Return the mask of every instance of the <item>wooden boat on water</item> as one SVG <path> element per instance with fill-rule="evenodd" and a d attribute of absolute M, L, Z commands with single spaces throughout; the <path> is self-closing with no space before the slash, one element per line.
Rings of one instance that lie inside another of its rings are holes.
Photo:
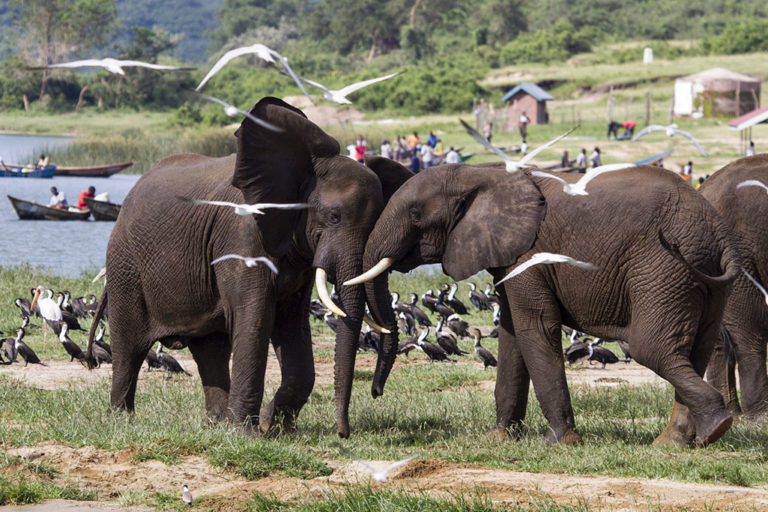
<path fill-rule="evenodd" d="M 113 221 L 117 220 L 121 205 L 103 201 L 96 200 L 92 198 L 84 198 L 84 200 L 90 210 L 95 221 Z"/>
<path fill-rule="evenodd" d="M 55 165 L 50 165 L 44 168 L 35 168 L 12 164 L 5 164 L 6 169 L 0 169 L 0 177 L 12 177 L 35 178 L 52 178 L 57 170 Z"/>
<path fill-rule="evenodd" d="M 53 208 L 30 201 L 20 199 L 7 195 L 20 220 L 87 220 L 91 213 L 90 210 L 68 209 L 63 209 Z"/>
<path fill-rule="evenodd" d="M 56 167 L 56 176 L 70 176 L 93 177 L 109 177 L 114 174 L 118 173 L 134 164 L 132 162 L 93 166 L 84 166 L 76 167 L 60 166 Z"/>

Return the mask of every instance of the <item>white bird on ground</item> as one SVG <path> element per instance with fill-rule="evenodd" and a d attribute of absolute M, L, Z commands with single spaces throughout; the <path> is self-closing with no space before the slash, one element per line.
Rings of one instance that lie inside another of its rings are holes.
<path fill-rule="evenodd" d="M 657 125 L 649 125 L 632 138 L 630 142 L 634 142 L 645 135 L 653 131 L 658 131 L 662 130 L 666 132 L 667 136 L 671 137 L 678 134 L 688 138 L 705 157 L 708 157 L 708 155 L 696 139 L 688 132 L 678 129 L 676 124 L 671 124 L 667 126 Z"/>
<path fill-rule="evenodd" d="M 749 274 L 746 270 L 742 269 L 743 272 L 752 283 L 758 288 L 765 298 L 765 302 L 768 307 L 768 291 L 754 278 Z"/>
<path fill-rule="evenodd" d="M 396 76 L 400 73 L 398 72 L 368 80 L 357 82 L 338 90 L 330 90 L 321 84 L 311 80 L 302 77 L 301 79 L 307 83 L 322 90 L 325 98 L 329 101 L 341 104 L 351 104 L 352 102 L 345 97 L 355 91 L 356 91 L 372 84 L 386 80 Z"/>
<path fill-rule="evenodd" d="M 264 209 L 296 210 L 303 209 L 307 209 L 311 206 L 307 203 L 258 203 L 250 205 L 248 204 L 241 204 L 223 201 L 203 200 L 199 199 L 185 198 L 181 197 L 178 199 L 195 204 L 221 206 L 231 207 L 234 208 L 235 214 L 243 216 L 254 214 L 260 215 L 264 214 Z"/>
<path fill-rule="evenodd" d="M 768 193 L 768 186 L 767 186 L 762 182 L 758 180 L 747 180 L 738 184 L 736 188 L 739 189 L 744 187 L 753 186 L 757 186 L 762 188 L 766 190 L 766 193 Z"/>
<path fill-rule="evenodd" d="M 237 48 L 226 52 L 214 65 L 195 90 L 199 91 L 210 79 L 214 75 L 224 67 L 229 62 L 235 58 L 245 55 L 254 54 L 263 60 L 270 63 L 276 63 L 275 58 L 277 58 L 284 68 L 297 84 L 304 94 L 312 101 L 311 97 L 307 92 L 298 76 L 294 72 L 288 64 L 287 58 L 284 57 L 277 52 L 262 44 L 257 43 L 253 45 Z"/>
<path fill-rule="evenodd" d="M 277 132 L 283 132 L 284 130 L 257 117 L 248 112 L 241 110 L 230 104 L 218 98 L 203 94 L 199 94 L 204 98 L 208 100 L 219 104 L 224 107 L 224 111 L 228 116 L 233 117 L 239 114 L 244 115 L 255 123 L 269 130 Z"/>
<path fill-rule="evenodd" d="M 530 259 L 516 267 L 500 281 L 496 283 L 496 286 L 509 279 L 518 275 L 532 266 L 539 264 L 566 263 L 587 270 L 599 270 L 599 267 L 587 262 L 577 260 L 568 256 L 545 252 L 533 254 Z"/>
<path fill-rule="evenodd" d="M 363 464 L 371 473 L 374 479 L 378 482 L 385 482 L 387 478 L 387 474 L 391 471 L 406 464 L 421 455 L 416 455 L 394 463 L 382 470 L 376 470 L 369 462 L 362 459 L 345 449 L 341 448 L 344 453 L 349 457 Z"/>
<path fill-rule="evenodd" d="M 141 67 L 158 70 L 178 70 L 183 69 L 177 66 L 170 66 L 147 63 L 133 60 L 120 60 L 112 58 L 104 58 L 102 59 L 88 59 L 56 64 L 47 65 L 47 68 L 69 68 L 92 67 L 101 67 L 114 74 L 125 76 L 123 67 Z"/>
<path fill-rule="evenodd" d="M 569 195 L 589 195 L 586 190 L 586 186 L 591 180 L 604 173 L 628 168 L 634 166 L 634 164 L 628 163 L 620 163 L 618 164 L 609 164 L 593 168 L 588 171 L 575 183 L 569 183 L 561 177 L 546 172 L 538 171 L 532 171 L 531 174 L 535 176 L 554 179 L 562 183 L 564 192 Z"/>
<path fill-rule="evenodd" d="M 41 286 L 37 286 L 34 297 L 30 307 L 30 311 L 32 311 L 36 302 L 38 304 L 40 315 L 44 320 L 44 342 L 46 341 L 47 335 L 47 324 L 50 324 L 56 333 L 60 332 L 60 325 L 63 315 L 59 306 L 52 298 L 53 292 L 49 289 L 45 289 Z M 40 296 L 45 291 L 48 297 L 40 298 Z"/>
<path fill-rule="evenodd" d="M 246 257 L 236 254 L 228 254 L 211 261 L 211 266 L 222 261 L 232 259 L 238 259 L 244 261 L 247 267 L 255 267 L 259 263 L 266 265 L 274 274 L 278 275 L 278 270 L 272 261 L 265 257 Z"/>
<path fill-rule="evenodd" d="M 182 499 L 184 503 L 188 506 L 191 506 L 193 502 L 193 498 L 189 490 L 187 484 L 183 485 Z"/>
<path fill-rule="evenodd" d="M 572 128 L 562 135 L 557 137 L 543 145 L 538 147 L 524 156 L 518 161 L 513 160 L 498 148 L 490 143 L 487 139 L 464 121 L 460 119 L 460 122 L 467 132 L 471 135 L 474 140 L 478 142 L 497 155 L 504 161 L 506 169 L 510 173 L 518 171 L 528 165 L 526 164 L 534 158 L 537 154 L 564 138 L 574 131 L 577 127 Z"/>

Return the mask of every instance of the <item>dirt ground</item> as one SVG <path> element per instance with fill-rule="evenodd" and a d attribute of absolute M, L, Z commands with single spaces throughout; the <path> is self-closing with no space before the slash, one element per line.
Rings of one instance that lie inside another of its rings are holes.
<path fill-rule="evenodd" d="M 223 496 L 229 499 L 248 496 L 254 492 L 285 499 L 306 497 L 310 493 L 318 497 L 329 491 L 342 492 L 349 483 L 371 483 L 372 487 L 385 486 L 418 490 L 437 496 L 449 496 L 453 493 L 479 490 L 487 494 L 495 503 L 524 505 L 539 499 L 551 499 L 562 505 L 587 505 L 594 509 L 631 510 L 654 508 L 676 508 L 718 510 L 768 510 L 768 485 L 750 488 L 686 483 L 663 480 L 531 473 L 466 464 L 456 464 L 434 459 L 417 459 L 392 472 L 385 483 L 374 482 L 366 468 L 358 462 L 325 461 L 334 470 L 330 476 L 306 480 L 284 477 L 270 477 L 255 481 L 249 481 L 210 465 L 201 457 L 184 457 L 181 463 L 169 466 L 154 460 L 140 462 L 133 459 L 133 449 L 111 452 L 90 447 L 72 448 L 52 442 L 10 450 L 15 456 L 45 453 L 38 460 L 59 469 L 62 480 L 78 481 L 98 492 L 99 504 L 81 504 L 56 501 L 22 510 L 45 511 L 114 510 L 120 495 L 126 492 L 147 492 L 180 493 L 182 484 L 187 484 L 195 495 Z M 92 381 L 103 381 L 106 386 L 111 373 L 108 366 L 90 373 L 76 363 L 52 362 L 50 368 L 14 366 L 3 370 L 34 387 L 46 389 Z M 568 370 L 569 381 L 598 386 L 615 386 L 621 384 L 664 383 L 661 379 L 648 370 L 633 362 L 615 364 L 602 371 L 597 366 Z M 317 384 L 332 384 L 333 360 L 329 356 L 316 360 Z M 273 357 L 268 366 L 268 387 L 275 388 L 280 376 Z M 358 369 L 373 370 L 375 360 L 371 357 L 360 358 Z M 178 358 L 186 369 L 194 374 L 196 367 L 190 356 Z M 162 373 L 143 371 L 140 379 L 162 379 Z M 494 381 L 489 380 L 476 383 L 478 389 L 493 390 Z M 387 461 L 372 461 L 373 466 L 385 468 Z"/>

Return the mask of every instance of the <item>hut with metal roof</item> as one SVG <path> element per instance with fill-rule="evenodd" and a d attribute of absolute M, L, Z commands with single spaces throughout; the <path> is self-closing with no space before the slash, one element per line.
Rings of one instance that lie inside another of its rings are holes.
<path fill-rule="evenodd" d="M 722 68 L 713 68 L 701 72 L 677 79 L 674 86 L 674 114 L 678 116 L 689 116 L 697 117 L 718 115 L 739 116 L 759 107 L 760 80 L 744 74 L 738 73 Z"/>
<path fill-rule="evenodd" d="M 525 82 L 517 85 L 506 93 L 502 99 L 507 105 L 507 119 L 508 129 L 512 130 L 517 127 L 520 116 L 524 111 L 530 120 L 529 125 L 548 123 L 549 119 L 546 102 L 555 98 L 536 84 Z"/>

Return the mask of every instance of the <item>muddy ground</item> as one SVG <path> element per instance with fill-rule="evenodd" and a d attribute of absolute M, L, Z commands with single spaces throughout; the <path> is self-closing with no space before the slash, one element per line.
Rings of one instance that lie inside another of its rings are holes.
<path fill-rule="evenodd" d="M 381 485 L 423 491 L 434 496 L 449 496 L 458 492 L 485 492 L 495 504 L 523 505 L 549 498 L 562 505 L 587 506 L 593 509 L 626 510 L 649 509 L 768 510 L 768 486 L 741 487 L 687 483 L 665 480 L 531 473 L 493 468 L 470 464 L 456 464 L 434 459 L 417 459 L 392 472 L 388 481 L 382 484 L 372 480 L 369 472 L 359 462 L 325 461 L 334 470 L 330 476 L 307 480 L 285 477 L 270 477 L 255 481 L 249 481 L 210 465 L 202 457 L 184 457 L 181 463 L 169 466 L 155 460 L 139 462 L 133 458 L 134 450 L 108 451 L 88 447 L 74 448 L 51 442 L 40 445 L 9 450 L 14 455 L 44 454 L 39 460 L 58 469 L 62 481 L 77 481 L 98 493 L 99 503 L 53 502 L 23 509 L 40 511 L 123 510 L 117 501 L 124 492 L 178 493 L 185 482 L 195 494 L 243 499 L 256 492 L 287 500 L 336 491 L 341 493 L 348 484 L 370 483 L 374 488 Z M 63 385 L 102 380 L 107 387 L 111 372 L 108 367 L 88 373 L 74 363 L 58 361 L 45 368 L 14 366 L 3 371 L 33 386 L 45 389 L 59 388 Z M 663 383 L 655 374 L 633 362 L 615 364 L 604 370 L 593 368 L 568 371 L 569 382 L 598 386 L 614 386 L 624 383 L 632 384 Z M 331 385 L 333 376 L 333 359 L 326 357 L 317 359 L 317 385 Z M 268 387 L 274 389 L 280 380 L 276 361 L 271 359 L 267 374 Z M 360 358 L 358 369 L 374 370 L 374 358 Z M 178 359 L 193 374 L 196 366 L 190 356 Z M 474 384 L 480 389 L 493 390 L 494 381 L 488 380 Z M 141 379 L 162 379 L 162 374 L 142 372 Z M 386 466 L 389 461 L 373 461 L 375 465 Z"/>

